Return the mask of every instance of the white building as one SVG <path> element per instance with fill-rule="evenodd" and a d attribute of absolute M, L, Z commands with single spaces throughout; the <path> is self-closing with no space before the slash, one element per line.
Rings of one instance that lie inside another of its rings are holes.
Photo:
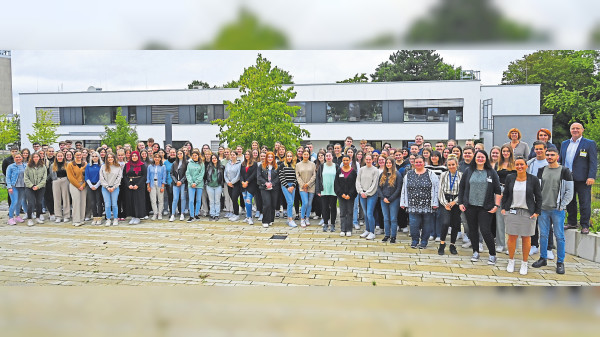
<path fill-rule="evenodd" d="M 488 149 L 493 143 L 504 143 L 504 139 L 495 140 L 492 124 L 487 122 L 497 116 L 526 115 L 531 121 L 530 125 L 538 125 L 534 120 L 540 116 L 540 85 L 494 86 L 482 86 L 478 80 L 461 80 L 456 81 L 422 81 L 375 83 L 313 84 L 298 84 L 293 86 L 298 95 L 291 104 L 302 106 L 295 121 L 310 132 L 310 139 L 316 148 L 324 147 L 331 142 L 343 142 L 346 136 L 352 136 L 355 140 L 366 139 L 378 149 L 384 141 L 390 142 L 394 147 L 407 145 L 418 134 L 424 135 L 425 141 L 448 140 L 448 110 L 457 111 L 456 138 L 461 142 L 470 139 L 484 139 Z M 218 144 L 218 127 L 209 123 L 212 119 L 228 117 L 223 102 L 239 97 L 240 93 L 237 89 L 148 90 L 128 91 L 103 91 L 92 88 L 88 91 L 73 92 L 20 93 L 20 107 L 23 136 L 31 131 L 37 109 L 51 110 L 54 120 L 60 122 L 60 140 L 83 140 L 86 146 L 97 146 L 105 125 L 114 123 L 117 107 L 121 107 L 131 123 L 136 126 L 140 139 L 154 138 L 161 146 L 165 140 L 164 116 L 170 112 L 173 116 L 173 143 L 177 146 L 188 140 L 196 146 L 209 143 L 214 149 Z M 25 136 L 22 140 L 23 146 L 31 147 Z"/>

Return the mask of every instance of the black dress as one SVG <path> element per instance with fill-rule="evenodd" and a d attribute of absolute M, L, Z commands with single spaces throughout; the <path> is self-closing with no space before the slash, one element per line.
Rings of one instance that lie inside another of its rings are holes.
<path fill-rule="evenodd" d="M 141 170 L 137 175 L 133 170 L 132 166 L 128 172 L 126 165 L 124 169 L 125 201 L 125 210 L 127 215 L 136 218 L 142 218 L 146 216 L 146 177 L 147 171 L 145 165 L 141 165 Z M 138 190 L 129 189 L 130 184 L 138 186 Z"/>

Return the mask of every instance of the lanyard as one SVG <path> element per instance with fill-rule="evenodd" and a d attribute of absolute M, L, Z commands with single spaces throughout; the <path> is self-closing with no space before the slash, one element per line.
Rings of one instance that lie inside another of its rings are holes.
<path fill-rule="evenodd" d="M 453 178 L 451 173 L 450 175 L 451 179 L 450 184 L 450 189 L 451 193 L 453 191 L 453 187 L 458 174 L 458 171 L 457 171 L 454 176 Z"/>

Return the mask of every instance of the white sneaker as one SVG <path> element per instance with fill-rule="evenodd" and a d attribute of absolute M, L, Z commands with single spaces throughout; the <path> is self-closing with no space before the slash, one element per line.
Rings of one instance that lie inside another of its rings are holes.
<path fill-rule="evenodd" d="M 132 224 L 138 225 L 136 224 L 140 224 L 141 220 L 142 219 L 136 218 L 134 218 L 134 223 Z"/>
<path fill-rule="evenodd" d="M 538 247 L 532 246 L 530 250 L 529 255 L 533 255 L 538 253 L 539 251 Z"/>
<path fill-rule="evenodd" d="M 114 218 L 112 224 L 112 226 L 118 226 L 118 219 L 116 218 Z"/>
<path fill-rule="evenodd" d="M 340 232 L 340 236 L 342 237 L 346 236 L 346 233 L 344 232 Z"/>
<path fill-rule="evenodd" d="M 291 220 L 287 222 L 288 226 L 293 228 L 297 227 L 296 223 L 292 220 Z"/>
<path fill-rule="evenodd" d="M 163 215 L 161 214 L 159 214 L 157 218 L 159 220 L 163 220 Z"/>
<path fill-rule="evenodd" d="M 362 238 L 366 238 L 370 233 L 370 232 L 365 230 L 360 236 Z"/>
<path fill-rule="evenodd" d="M 259 221 L 262 221 L 263 219 L 263 214 L 260 214 L 258 218 Z"/>
<path fill-rule="evenodd" d="M 458 232 L 457 236 L 456 240 L 457 238 L 457 240 L 462 238 L 462 232 Z M 451 228 L 448 228 L 448 233 L 446 234 L 451 235 Z"/>
<path fill-rule="evenodd" d="M 550 260 L 554 260 L 555 257 L 552 251 L 553 250 L 547 250 L 547 259 Z"/>
<path fill-rule="evenodd" d="M 432 236 L 430 236 L 428 240 L 430 241 L 434 240 L 434 237 Z"/>
<path fill-rule="evenodd" d="M 462 239 L 463 243 L 470 242 L 470 239 L 469 239 L 467 234 L 465 233 L 462 234 Z"/>
<path fill-rule="evenodd" d="M 34 226 L 34 223 L 32 219 L 28 219 L 27 224 L 27 226 Z"/>
<path fill-rule="evenodd" d="M 54 221 L 56 218 L 56 216 L 54 215 L 50 215 L 49 218 L 50 221 Z"/>
<path fill-rule="evenodd" d="M 302 227 L 306 227 L 306 223 L 304 219 L 301 219 L 300 226 Z"/>
<path fill-rule="evenodd" d="M 374 234 L 378 235 L 382 234 L 382 231 L 380 227 L 376 226 L 374 233 Z"/>
<path fill-rule="evenodd" d="M 251 225 L 255 224 L 254 223 L 252 218 L 249 218 L 248 220 L 248 224 Z"/>
<path fill-rule="evenodd" d="M 36 219 L 36 223 L 41 224 L 45 223 L 44 222 L 42 217 L 41 219 L 41 215 L 40 218 L 36 218 L 35 221 Z"/>
<path fill-rule="evenodd" d="M 508 264 L 506 270 L 506 271 L 510 273 L 514 272 L 515 262 L 515 260 L 514 259 L 510 259 L 508 260 Z"/>
<path fill-rule="evenodd" d="M 238 221 L 239 219 L 239 215 L 233 215 L 228 219 L 231 221 Z"/>
<path fill-rule="evenodd" d="M 65 223 L 69 222 L 70 220 L 70 218 L 66 217 L 68 218 L 64 218 L 63 221 Z"/>
<path fill-rule="evenodd" d="M 408 233 L 409 232 L 409 228 L 408 227 L 404 227 L 402 230 L 403 233 Z"/>
<path fill-rule="evenodd" d="M 84 221 L 89 221 L 90 219 L 91 218 L 86 218 L 88 217 L 84 218 Z"/>
<path fill-rule="evenodd" d="M 441 238 L 439 236 L 435 238 L 435 242 L 441 242 Z"/>
<path fill-rule="evenodd" d="M 79 227 L 82 226 L 82 223 L 81 223 L 75 222 L 77 223 L 73 223 L 73 224 L 75 227 Z"/>
<path fill-rule="evenodd" d="M 319 218 L 319 216 L 315 215 L 311 218 L 314 220 L 320 219 Z"/>
<path fill-rule="evenodd" d="M 306 226 L 310 226 L 309 218 L 305 219 L 305 224 Z"/>
<path fill-rule="evenodd" d="M 109 218 L 107 221 L 106 219 L 105 225 L 106 227 L 110 227 L 111 225 L 111 221 Z"/>
<path fill-rule="evenodd" d="M 526 275 L 528 271 L 528 262 L 522 261 L 520 269 L 520 272 L 518 272 L 522 275 Z"/>
<path fill-rule="evenodd" d="M 267 223 L 262 223 L 262 225 L 264 228 L 268 228 L 269 226 L 269 224 Z"/>
<path fill-rule="evenodd" d="M 147 214 L 146 216 L 142 218 L 145 220 L 149 219 L 149 217 Z M 139 218 L 138 220 L 140 220 Z"/>
<path fill-rule="evenodd" d="M 60 223 L 61 222 L 61 218 L 59 217 L 55 217 L 55 223 Z"/>
<path fill-rule="evenodd" d="M 376 234 L 373 233 L 369 233 L 367 237 L 365 238 L 368 240 L 374 240 L 376 238 Z"/>
<path fill-rule="evenodd" d="M 471 241 L 462 241 L 466 243 L 463 243 L 462 248 L 470 248 L 472 246 Z"/>
<path fill-rule="evenodd" d="M 43 222 L 45 219 L 43 214 L 42 213 L 39 217 L 39 219 Z"/>
<path fill-rule="evenodd" d="M 502 246 L 496 246 L 495 251 L 496 249 L 496 253 L 502 253 L 504 249 L 504 247 Z"/>
<path fill-rule="evenodd" d="M 322 218 L 319 223 L 320 226 L 324 225 L 324 221 Z"/>
<path fill-rule="evenodd" d="M 173 222 L 175 220 L 175 216 L 173 215 L 171 215 L 169 219 L 169 222 Z"/>
<path fill-rule="evenodd" d="M 360 226 L 357 222 L 357 224 L 354 224 L 354 229 L 359 230 L 360 230 Z"/>
<path fill-rule="evenodd" d="M 256 211 L 255 216 L 255 218 L 259 218 L 261 214 L 260 212 Z"/>
<path fill-rule="evenodd" d="M 180 216 L 179 220 L 182 221 L 186 220 L 185 219 L 185 217 L 183 213 L 180 215 Z"/>
<path fill-rule="evenodd" d="M 352 232 L 350 231 L 349 231 L 345 233 L 346 235 L 346 237 L 351 237 L 352 236 Z"/>
<path fill-rule="evenodd" d="M 130 226 L 132 224 L 134 224 L 135 220 L 135 218 L 131 218 L 131 220 L 129 222 Z"/>
<path fill-rule="evenodd" d="M 154 214 L 151 219 L 153 220 L 157 220 L 157 216 L 158 215 Z"/>

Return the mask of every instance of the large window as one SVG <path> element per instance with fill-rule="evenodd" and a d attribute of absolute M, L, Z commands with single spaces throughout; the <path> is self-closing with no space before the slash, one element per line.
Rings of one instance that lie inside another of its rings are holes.
<path fill-rule="evenodd" d="M 493 130 L 492 106 L 493 103 L 491 98 L 486 100 L 483 100 L 482 104 L 481 129 L 484 130 Z"/>
<path fill-rule="evenodd" d="M 348 122 L 382 122 L 382 101 L 340 101 L 338 102 L 327 102 L 327 123 Z"/>
<path fill-rule="evenodd" d="M 449 111 L 454 110 L 456 113 L 456 122 L 463 122 L 463 111 L 464 99 L 427 99 L 425 100 L 405 100 L 404 105 L 404 122 L 448 122 Z"/>
<path fill-rule="evenodd" d="M 229 117 L 229 112 L 225 110 L 225 106 L 223 105 L 212 105 L 212 109 L 208 109 L 208 120 L 211 121 L 218 119 L 225 119 Z"/>
<path fill-rule="evenodd" d="M 195 122 L 196 124 L 203 123 L 208 123 L 209 121 L 209 111 L 211 111 L 214 115 L 214 107 L 211 105 L 197 105 L 199 106 L 195 106 Z"/>
<path fill-rule="evenodd" d="M 117 107 L 83 107 L 83 125 L 105 125 L 114 124 L 116 116 L 117 111 Z"/>
<path fill-rule="evenodd" d="M 128 123 L 131 124 L 137 124 L 137 110 L 136 106 L 129 106 L 128 109 Z"/>
<path fill-rule="evenodd" d="M 298 106 L 301 108 L 300 109 L 296 111 L 296 116 L 292 118 L 294 123 L 306 123 L 306 103 L 304 102 L 292 102 L 294 103 L 290 103 L 287 105 L 294 106 Z"/>

